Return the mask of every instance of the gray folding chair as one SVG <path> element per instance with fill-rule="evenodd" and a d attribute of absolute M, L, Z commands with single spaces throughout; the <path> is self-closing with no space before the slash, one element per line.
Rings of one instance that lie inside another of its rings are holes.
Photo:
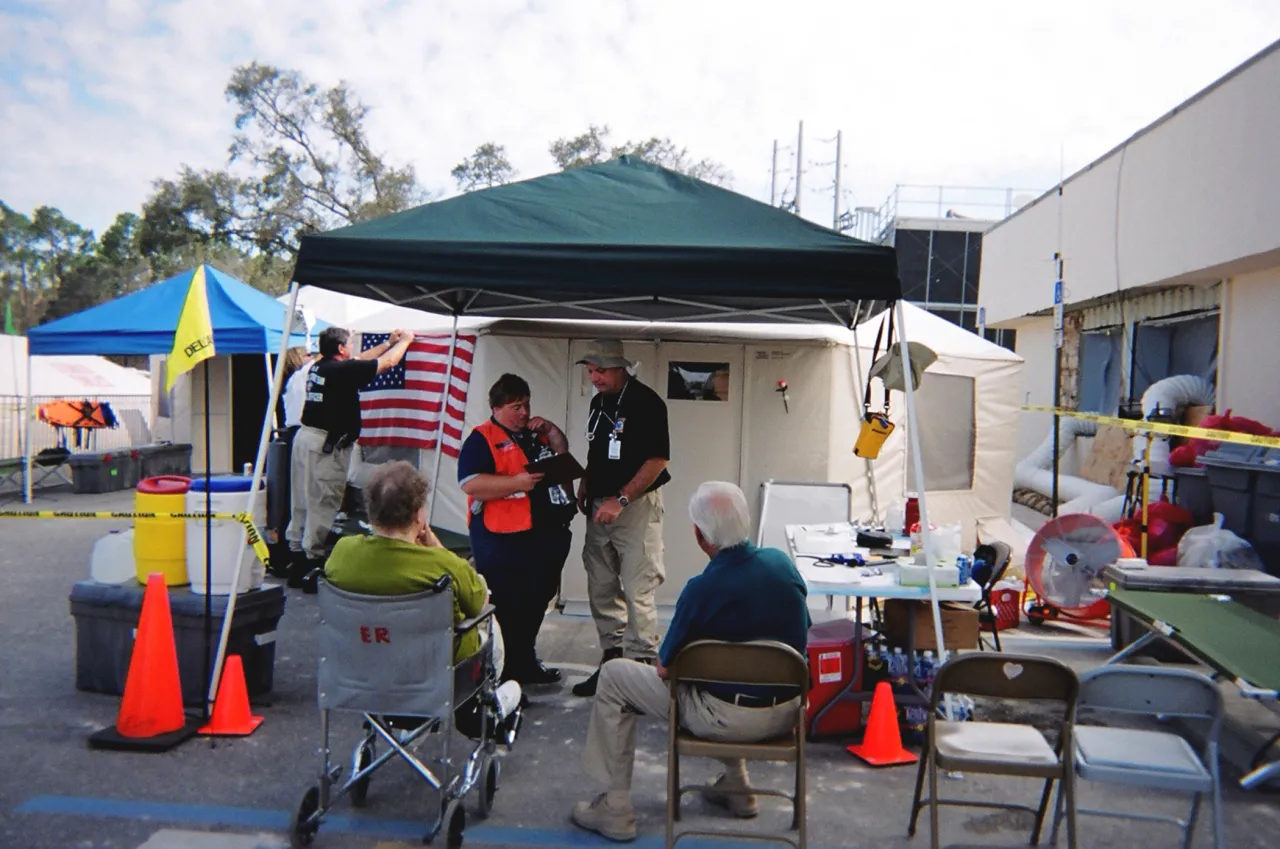
<path fill-rule="evenodd" d="M 753 742 L 720 742 L 701 739 L 680 727 L 679 686 L 691 683 L 711 683 L 776 686 L 794 688 L 797 696 L 805 696 L 811 682 L 806 658 L 791 647 L 779 642 L 762 640 L 737 643 L 699 639 L 680 650 L 669 670 L 668 679 L 670 694 L 666 836 L 665 847 L 670 849 L 682 838 L 693 836 L 786 842 L 796 849 L 806 849 L 805 757 L 804 752 L 805 698 L 796 699 L 795 723 L 790 731 L 777 739 Z M 793 805 L 792 836 L 788 833 L 763 833 L 743 831 L 676 829 L 675 823 L 680 820 L 680 799 L 686 792 L 724 789 L 701 785 L 681 785 L 680 780 L 680 757 L 691 756 L 795 763 L 794 793 L 766 788 L 752 787 L 751 794 L 776 796 L 789 800 Z"/>
<path fill-rule="evenodd" d="M 1212 794 L 1214 847 L 1223 847 L 1223 832 L 1218 743 L 1224 712 L 1223 697 L 1214 682 L 1195 671 L 1168 668 L 1107 665 L 1082 676 L 1078 703 L 1079 709 L 1114 714 L 1172 717 L 1205 723 L 1205 744 L 1199 752 L 1182 736 L 1171 731 L 1077 725 L 1074 731 L 1076 773 L 1080 779 L 1111 785 L 1122 785 L 1193 794 L 1192 806 L 1186 819 L 1103 809 L 1076 808 L 1079 813 L 1178 824 L 1184 831 L 1183 847 L 1191 846 L 1202 796 Z M 1051 839 L 1055 839 L 1060 816 L 1056 807 Z"/>
<path fill-rule="evenodd" d="M 934 682 L 926 745 L 920 760 L 908 831 L 914 837 L 920 809 L 929 807 L 932 849 L 940 849 L 939 805 L 952 805 L 1030 811 L 1036 815 L 1031 843 L 1038 843 L 1055 780 L 1061 780 L 1065 798 L 1069 848 L 1076 849 L 1075 834 L 1071 728 L 1075 714 L 1078 678 L 1066 665 L 1046 657 L 973 653 L 954 657 L 938 670 Z M 1030 724 L 980 721 L 956 722 L 938 718 L 948 693 L 1022 701 L 1049 701 L 1061 704 L 1057 745 L 1051 745 L 1039 729 Z M 974 799 L 939 799 L 938 770 L 1035 778 L 1045 780 L 1039 807 Z M 929 798 L 921 799 L 926 773 L 929 781 Z"/>

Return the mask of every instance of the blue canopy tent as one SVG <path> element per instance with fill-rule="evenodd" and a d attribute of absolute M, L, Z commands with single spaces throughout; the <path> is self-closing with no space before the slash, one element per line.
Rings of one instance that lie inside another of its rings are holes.
<path fill-rule="evenodd" d="M 144 355 L 169 353 L 182 306 L 196 268 L 187 271 L 134 293 L 31 329 L 28 333 L 28 350 L 31 355 Z M 286 307 L 269 295 L 207 264 L 204 268 L 215 347 L 218 354 L 264 354 L 279 349 L 285 322 Z M 305 331 L 291 333 L 290 346 L 307 345 Z"/>
<path fill-rule="evenodd" d="M 29 330 L 27 335 L 29 356 L 48 355 L 153 355 L 170 353 L 181 309 L 197 267 L 139 291 Z M 301 321 L 286 322 L 287 307 L 271 296 L 207 264 L 203 268 L 217 355 L 264 354 L 269 387 L 272 381 L 270 354 L 285 347 L 310 346 L 309 330 L 290 332 L 288 346 L 281 345 L 286 329 L 302 325 Z M 24 437 L 26 456 L 25 501 L 31 501 L 31 474 L 30 440 Z M 319 331 L 328 325 L 319 322 L 311 331 Z M 29 378 L 27 408 L 31 409 Z M 31 426 L 30 411 L 25 424 Z"/>

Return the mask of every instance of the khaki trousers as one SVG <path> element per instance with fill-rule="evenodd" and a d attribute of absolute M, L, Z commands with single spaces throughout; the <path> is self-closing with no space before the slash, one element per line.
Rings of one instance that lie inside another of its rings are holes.
<path fill-rule="evenodd" d="M 590 520 L 602 499 L 591 500 L 582 558 L 587 576 L 590 609 L 596 625 L 602 650 L 622 649 L 626 657 L 656 658 L 659 640 L 655 593 L 665 576 L 663 557 L 663 502 L 660 489 L 640 497 L 627 505 L 612 525 L 601 525 Z"/>
<path fill-rule="evenodd" d="M 614 659 L 602 667 L 590 721 L 583 765 L 591 776 L 607 784 L 609 790 L 630 791 L 635 755 L 637 717 L 642 714 L 661 721 L 669 720 L 670 697 L 668 683 L 660 679 L 655 666 L 628 659 Z M 720 742 L 754 742 L 779 737 L 793 728 L 798 705 L 795 700 L 771 707 L 740 707 L 713 697 L 690 685 L 682 685 L 678 698 L 683 728 L 699 738 Z M 727 782 L 735 786 L 745 786 L 748 780 L 745 764 L 741 759 L 722 760 L 727 772 Z"/>
<path fill-rule="evenodd" d="M 308 558 L 319 559 L 324 556 L 324 545 L 345 492 L 347 473 L 352 451 L 350 446 L 325 454 L 322 449 L 327 436 L 326 431 L 303 425 L 295 436 L 291 454 L 291 520 L 286 535 L 287 539 L 299 541 Z"/>

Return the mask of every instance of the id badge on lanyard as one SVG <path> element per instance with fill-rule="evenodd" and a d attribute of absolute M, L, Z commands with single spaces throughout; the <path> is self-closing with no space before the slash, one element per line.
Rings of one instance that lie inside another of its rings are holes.
<path fill-rule="evenodd" d="M 609 439 L 608 448 L 608 460 L 620 460 L 621 456 L 621 442 L 615 435 L 611 434 Z"/>

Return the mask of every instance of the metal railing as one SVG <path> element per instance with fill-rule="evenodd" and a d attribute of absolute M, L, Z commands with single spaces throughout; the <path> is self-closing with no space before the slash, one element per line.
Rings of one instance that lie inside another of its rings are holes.
<path fill-rule="evenodd" d="M 983 221 L 999 221 L 1009 216 L 1044 193 L 1043 189 L 1007 187 L 988 187 L 898 184 L 884 202 L 873 212 L 871 207 L 859 208 L 866 222 L 861 225 L 868 232 L 875 232 L 877 241 L 883 241 L 896 220 L 903 218 L 968 218 Z"/>
<path fill-rule="evenodd" d="M 77 431 L 70 428 L 57 429 L 48 423 L 35 418 L 31 423 L 32 455 L 43 449 L 63 446 L 73 453 L 90 453 L 117 450 L 151 442 L 150 423 L 151 398 L 147 395 L 89 395 L 74 398 L 51 396 L 33 396 L 31 400 L 32 409 L 37 412 L 42 405 L 61 400 L 107 402 L 119 423 L 115 428 L 81 429 L 77 441 Z M 0 461 L 24 457 L 23 430 L 26 399 L 21 396 L 0 396 Z"/>

